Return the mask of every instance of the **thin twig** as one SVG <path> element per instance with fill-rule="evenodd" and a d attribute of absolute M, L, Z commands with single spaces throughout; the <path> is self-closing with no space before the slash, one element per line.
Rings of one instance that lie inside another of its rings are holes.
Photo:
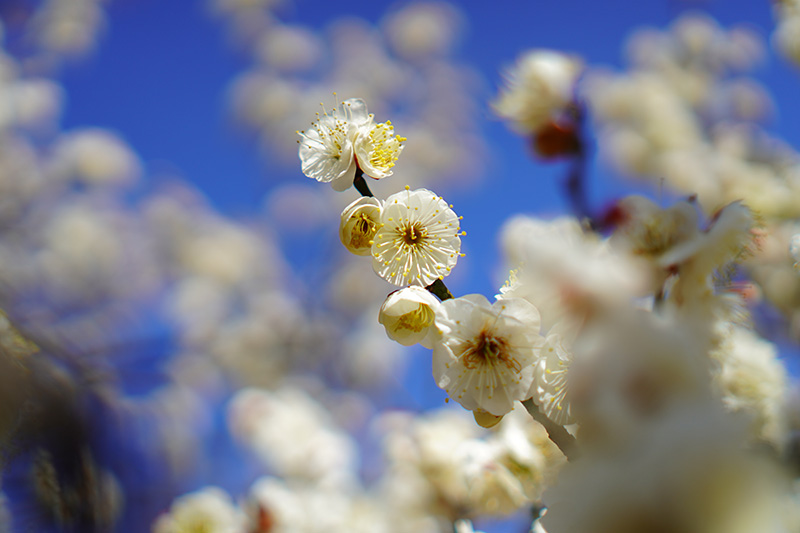
<path fill-rule="evenodd" d="M 452 294 L 441 279 L 436 279 L 433 283 L 424 288 L 426 289 L 442 301 L 453 298 Z"/>
<path fill-rule="evenodd" d="M 362 196 L 369 197 L 374 197 L 365 180 L 363 172 L 360 168 L 357 168 L 356 171 L 353 184 L 354 186 Z"/>

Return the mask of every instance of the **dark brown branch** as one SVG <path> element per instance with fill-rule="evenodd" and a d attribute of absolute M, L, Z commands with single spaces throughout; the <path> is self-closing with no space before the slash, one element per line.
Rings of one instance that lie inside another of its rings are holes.
<path fill-rule="evenodd" d="M 356 169 L 355 177 L 353 182 L 354 186 L 362 196 L 369 197 L 374 197 L 365 180 L 363 172 L 360 168 Z"/>
<path fill-rule="evenodd" d="M 453 298 L 453 296 L 449 290 L 441 279 L 436 279 L 433 283 L 426 287 L 424 287 L 442 301 Z"/>

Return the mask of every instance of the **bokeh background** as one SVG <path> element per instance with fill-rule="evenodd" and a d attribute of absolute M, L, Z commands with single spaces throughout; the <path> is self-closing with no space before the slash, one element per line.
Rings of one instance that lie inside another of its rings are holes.
<path fill-rule="evenodd" d="M 546 217 L 570 212 L 563 185 L 568 163 L 537 160 L 529 142 L 496 117 L 490 104 L 519 53 L 532 48 L 552 48 L 578 55 L 587 66 L 628 69 L 629 37 L 647 27 L 663 29 L 695 12 L 723 27 L 741 27 L 761 41 L 764 49 L 748 74 L 769 94 L 760 126 L 790 146 L 800 146 L 800 69 L 769 45 L 777 20 L 769 1 L 735 0 L 564 1 L 384 2 L 121 0 L 102 2 L 1 0 L 7 87 L 17 80 L 47 80 L 9 108 L 32 110 L 3 126 L 2 160 L 11 171 L 0 172 L 7 201 L 21 209 L 6 208 L 0 260 L 10 272 L 3 277 L 5 310 L 74 383 L 66 388 L 89 435 L 85 439 L 96 464 L 113 472 L 124 499 L 115 531 L 145 531 L 178 495 L 212 483 L 239 497 L 265 470 L 255 453 L 230 433 L 228 403 L 244 385 L 276 390 L 292 379 L 341 407 L 333 415 L 361 445 L 357 469 L 365 479 L 378 477 L 379 451 L 368 422 L 385 409 L 425 410 L 444 406 L 445 394 L 433 384 L 426 350 L 400 347 L 383 338 L 375 317 L 382 297 L 393 288 L 373 276 L 369 264 L 345 256 L 337 238 L 339 210 L 356 197 L 353 189 L 339 196 L 301 174 L 294 133 L 337 99 L 363 97 L 380 122 L 390 118 L 409 144 L 392 177 L 374 185 L 383 197 L 409 184 L 441 193 L 464 220 L 463 258 L 447 282 L 453 293 L 495 295 L 507 276 L 497 235 L 513 213 L 533 213 Z M 599 213 L 622 195 L 637 191 L 665 201 L 680 196 L 649 181 L 629 179 L 601 151 L 590 121 L 589 201 Z M 2 484 L 15 523 L 46 529 L 27 473 L 35 457 L 12 462 Z M 791 373 L 800 371 L 788 327 L 769 326 L 786 320 L 764 303 L 759 324 L 773 336 Z M 488 522 L 487 531 L 516 531 L 525 520 Z M 18 184 L 32 174 L 38 181 L 28 190 Z"/>

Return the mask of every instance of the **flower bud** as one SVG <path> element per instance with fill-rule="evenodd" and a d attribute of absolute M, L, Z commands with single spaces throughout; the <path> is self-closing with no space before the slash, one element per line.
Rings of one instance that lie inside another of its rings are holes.
<path fill-rule="evenodd" d="M 385 327 L 388 337 L 402 345 L 409 346 L 423 342 L 434 322 L 436 308 L 439 304 L 438 299 L 425 289 L 417 286 L 411 286 L 391 293 L 381 307 L 378 320 Z"/>
<path fill-rule="evenodd" d="M 379 226 L 382 206 L 380 201 L 372 197 L 361 197 L 346 207 L 342 213 L 339 233 L 342 244 L 353 254 L 365 256 L 370 254 L 373 239 Z"/>
<path fill-rule="evenodd" d="M 581 144 L 575 125 L 563 122 L 550 121 L 535 132 L 533 140 L 533 147 L 536 154 L 539 158 L 545 161 L 549 161 L 574 155 L 580 152 L 581 148 Z"/>
<path fill-rule="evenodd" d="M 494 415 L 480 408 L 476 408 L 473 412 L 473 415 L 477 424 L 482 427 L 487 428 L 493 427 L 499 423 L 502 419 L 504 415 Z"/>

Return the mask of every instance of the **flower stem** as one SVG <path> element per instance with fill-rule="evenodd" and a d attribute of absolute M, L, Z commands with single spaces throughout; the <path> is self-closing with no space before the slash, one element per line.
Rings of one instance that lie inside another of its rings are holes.
<path fill-rule="evenodd" d="M 434 295 L 442 301 L 453 298 L 452 294 L 441 279 L 436 279 L 433 283 L 426 287 L 425 288 Z"/>
<path fill-rule="evenodd" d="M 365 180 L 363 172 L 360 168 L 356 169 L 355 177 L 353 182 L 354 186 L 362 196 L 369 197 L 374 197 Z"/>
<path fill-rule="evenodd" d="M 530 398 L 522 402 L 523 405 L 534 420 L 540 423 L 546 430 L 550 439 L 564 454 L 568 461 L 572 461 L 578 457 L 578 452 L 575 439 L 564 427 L 554 423 L 541 412 Z"/>

